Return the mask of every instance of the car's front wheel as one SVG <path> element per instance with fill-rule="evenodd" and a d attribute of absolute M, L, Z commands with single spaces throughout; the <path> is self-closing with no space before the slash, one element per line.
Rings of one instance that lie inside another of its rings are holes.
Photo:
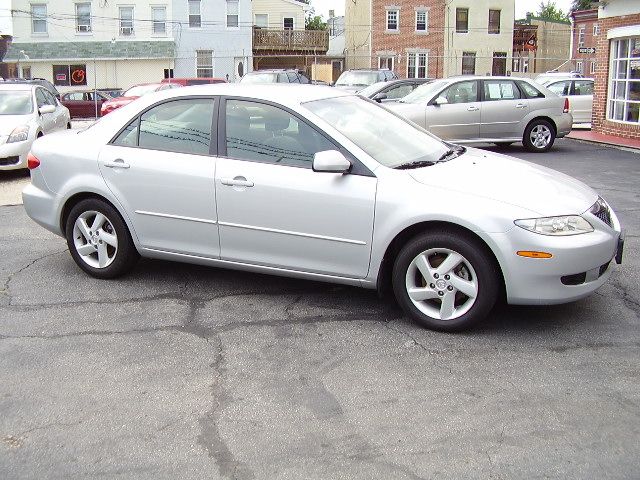
<path fill-rule="evenodd" d="M 131 270 L 137 261 L 139 256 L 127 227 L 120 215 L 110 204 L 98 199 L 87 199 L 81 201 L 72 208 L 66 222 L 66 235 L 67 243 L 74 261 L 82 270 L 95 277 L 104 279 L 117 277 Z"/>
<path fill-rule="evenodd" d="M 403 309 L 411 318 L 427 328 L 444 331 L 456 331 L 464 329 L 485 318 L 495 303 L 498 295 L 499 275 L 494 262 L 482 246 L 472 238 L 450 231 L 437 231 L 425 233 L 413 238 L 403 247 L 395 260 L 392 279 L 395 296 Z"/>
<path fill-rule="evenodd" d="M 555 129 L 547 120 L 537 119 L 530 123 L 525 130 L 523 137 L 523 144 L 529 151 L 536 152 L 546 152 L 553 146 L 555 139 Z"/>

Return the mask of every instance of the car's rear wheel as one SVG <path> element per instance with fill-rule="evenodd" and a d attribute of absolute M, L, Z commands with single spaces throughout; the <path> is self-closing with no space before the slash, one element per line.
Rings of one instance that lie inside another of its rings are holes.
<path fill-rule="evenodd" d="M 80 268 L 92 276 L 105 279 L 118 277 L 131 270 L 137 261 L 139 256 L 127 227 L 120 215 L 110 204 L 98 199 L 87 199 L 81 201 L 72 208 L 66 222 L 66 239 L 73 259 Z"/>
<path fill-rule="evenodd" d="M 401 250 L 395 261 L 392 277 L 394 292 L 398 302 L 406 313 L 414 320 L 427 328 L 444 331 L 456 331 L 464 329 L 485 318 L 495 303 L 498 294 L 499 274 L 491 257 L 479 243 L 469 237 L 450 231 L 426 232 L 413 238 Z"/>
<path fill-rule="evenodd" d="M 538 119 L 530 123 L 525 130 L 523 137 L 523 144 L 529 151 L 536 152 L 544 152 L 549 150 L 553 146 L 555 139 L 555 129 L 548 120 Z"/>

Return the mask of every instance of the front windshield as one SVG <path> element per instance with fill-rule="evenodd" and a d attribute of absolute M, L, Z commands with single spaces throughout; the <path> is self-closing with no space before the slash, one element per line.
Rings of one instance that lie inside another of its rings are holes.
<path fill-rule="evenodd" d="M 25 115 L 33 112 L 33 101 L 31 91 L 2 91 L 0 94 L 0 115 Z"/>
<path fill-rule="evenodd" d="M 448 84 L 448 80 L 437 80 L 420 86 L 404 97 L 400 99 L 400 102 L 407 103 L 419 103 L 431 100 L 436 93 L 443 88 Z"/>
<path fill-rule="evenodd" d="M 405 120 L 373 102 L 358 96 L 344 96 L 333 98 L 313 101 L 305 103 L 305 107 L 338 130 L 342 134 L 382 165 L 392 168 L 409 163 L 427 161 L 437 162 L 442 155 L 449 150 L 449 146 L 416 125 Z"/>
<path fill-rule="evenodd" d="M 277 83 L 277 73 L 258 73 L 246 75 L 241 79 L 241 83 L 250 84 L 275 83 Z"/>
<path fill-rule="evenodd" d="M 158 84 L 153 84 L 149 85 L 140 85 L 132 87 L 123 94 L 124 97 L 129 97 L 133 96 L 140 97 L 149 93 L 153 92 L 158 88 Z"/>
<path fill-rule="evenodd" d="M 378 76 L 377 72 L 355 71 L 348 71 L 341 74 L 337 81 L 335 85 L 340 86 L 368 86 L 378 81 Z"/>

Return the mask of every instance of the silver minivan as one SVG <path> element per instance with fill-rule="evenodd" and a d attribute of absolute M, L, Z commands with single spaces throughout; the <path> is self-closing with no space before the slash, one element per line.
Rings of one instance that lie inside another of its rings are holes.
<path fill-rule="evenodd" d="M 552 80 L 545 84 L 547 88 L 558 95 L 569 99 L 570 111 L 573 117 L 574 124 L 585 124 L 591 122 L 592 106 L 593 102 L 594 78 L 562 78 Z"/>
<path fill-rule="evenodd" d="M 562 137 L 570 132 L 573 120 L 569 111 L 569 101 L 558 96 L 544 87 L 524 78 L 504 77 L 459 76 L 435 81 L 419 87 L 395 104 L 389 104 L 387 108 L 411 120 L 443 139 L 458 143 L 493 143 L 504 145 L 521 141 L 529 151 L 544 152 L 551 148 L 556 138 Z"/>

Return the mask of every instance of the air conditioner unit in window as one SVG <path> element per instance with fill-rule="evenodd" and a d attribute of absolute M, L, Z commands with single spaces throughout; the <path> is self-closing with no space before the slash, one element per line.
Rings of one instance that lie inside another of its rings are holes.
<path fill-rule="evenodd" d="M 77 25 L 77 31 L 80 32 L 91 32 L 91 25 Z"/>
<path fill-rule="evenodd" d="M 128 36 L 133 35 L 134 31 L 133 27 L 121 27 L 120 29 L 121 35 L 126 36 Z"/>

